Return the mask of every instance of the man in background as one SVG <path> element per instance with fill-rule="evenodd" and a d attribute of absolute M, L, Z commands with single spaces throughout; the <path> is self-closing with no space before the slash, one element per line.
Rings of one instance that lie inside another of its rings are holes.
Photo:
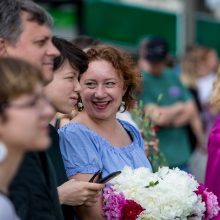
<path fill-rule="evenodd" d="M 140 51 L 139 65 L 143 75 L 143 89 L 139 97 L 139 99 L 143 101 L 145 106 L 145 110 L 150 114 L 152 119 L 158 127 L 157 136 L 159 140 L 159 145 L 161 152 L 165 155 L 168 165 L 172 167 L 178 167 L 183 170 L 187 171 L 188 167 L 187 163 L 190 156 L 190 143 L 186 125 L 192 123 L 197 126 L 193 121 L 199 119 L 194 103 L 188 90 L 186 89 L 172 70 L 167 68 L 167 62 L 169 49 L 166 40 L 159 37 L 152 37 L 142 44 Z M 159 99 L 160 95 L 163 98 Z"/>

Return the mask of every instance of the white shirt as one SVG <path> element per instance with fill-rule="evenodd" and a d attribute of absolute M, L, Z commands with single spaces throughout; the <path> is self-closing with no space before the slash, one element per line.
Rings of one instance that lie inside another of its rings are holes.
<path fill-rule="evenodd" d="M 0 193 L 0 220 L 19 220 L 19 219 L 15 211 L 13 204 L 11 202 L 4 194 Z"/>
<path fill-rule="evenodd" d="M 198 77 L 197 83 L 198 93 L 200 102 L 203 104 L 205 104 L 209 103 L 210 99 L 212 93 L 213 83 L 216 77 L 216 75 L 214 73 L 210 73 L 210 74 L 203 76 L 199 78 Z"/>
<path fill-rule="evenodd" d="M 132 118 L 130 112 L 126 111 L 122 113 L 118 112 L 117 111 L 116 118 L 117 118 L 121 120 L 127 121 L 128 122 L 134 126 L 135 128 L 139 129 L 137 125 L 133 119 Z"/>

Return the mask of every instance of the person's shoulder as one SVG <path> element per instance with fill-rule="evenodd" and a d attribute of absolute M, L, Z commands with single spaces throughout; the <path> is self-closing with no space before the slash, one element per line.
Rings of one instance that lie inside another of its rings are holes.
<path fill-rule="evenodd" d="M 76 122 L 71 122 L 67 124 L 66 124 L 60 128 L 58 129 L 58 133 L 64 133 L 77 131 L 86 130 L 85 126 L 83 126 L 83 124 Z"/>
<path fill-rule="evenodd" d="M 170 81 L 172 82 L 181 83 L 181 81 L 179 77 L 175 72 L 174 70 L 170 68 L 166 68 L 163 73 L 163 76 L 164 80 Z"/>
<path fill-rule="evenodd" d="M 130 132 L 135 133 L 139 133 L 139 130 L 136 128 L 138 127 L 136 127 L 131 123 L 127 121 L 119 119 L 117 119 L 121 124 L 124 128 Z"/>
<path fill-rule="evenodd" d="M 27 154 L 26 152 L 21 163 L 17 172 L 17 174 L 23 171 L 24 171 L 24 173 L 27 171 L 32 169 L 32 167 L 35 167 L 39 165 L 39 152 L 28 152 Z"/>
<path fill-rule="evenodd" d="M 150 79 L 151 77 L 152 79 L 152 74 L 150 72 L 146 71 L 141 71 L 141 76 L 144 81 L 146 81 Z"/>
<path fill-rule="evenodd" d="M 164 68 L 163 74 L 167 76 L 178 78 L 178 76 L 172 68 L 166 68 L 165 70 Z"/>
<path fill-rule="evenodd" d="M 208 147 L 219 149 L 220 141 L 220 117 L 218 117 L 215 123 L 210 132 L 209 136 Z"/>
<path fill-rule="evenodd" d="M 50 124 L 49 123 L 48 127 L 50 134 L 54 134 L 55 133 L 56 135 L 57 131 L 56 128 L 52 125 Z"/>
<path fill-rule="evenodd" d="M 131 113 L 128 111 L 126 111 L 122 113 L 121 112 L 117 112 L 116 117 L 118 119 L 128 122 L 134 126 L 134 127 L 138 128 L 138 126 L 133 119 Z"/>
<path fill-rule="evenodd" d="M 220 117 L 219 115 L 216 119 L 216 120 L 212 129 L 212 131 L 215 131 L 213 132 L 218 131 L 219 135 L 220 133 Z"/>
<path fill-rule="evenodd" d="M 70 136 L 72 137 L 73 135 L 79 137 L 83 138 L 84 137 L 90 138 L 95 135 L 94 131 L 90 129 L 85 125 L 81 123 L 77 122 L 70 122 L 59 129 L 58 132 L 60 137 L 63 136 Z"/>
<path fill-rule="evenodd" d="M 127 121 L 119 120 L 119 121 L 127 132 L 129 133 L 133 140 L 133 142 L 138 144 L 138 146 L 142 147 L 141 143 L 142 143 L 143 140 L 140 132 L 139 129 L 135 127 L 135 126 L 128 122 Z"/>

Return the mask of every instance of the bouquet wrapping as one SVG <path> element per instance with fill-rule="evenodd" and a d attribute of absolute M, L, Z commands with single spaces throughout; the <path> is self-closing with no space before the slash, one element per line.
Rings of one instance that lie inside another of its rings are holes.
<path fill-rule="evenodd" d="M 129 167 L 125 167 L 120 175 L 110 181 L 110 184 L 104 189 L 103 198 L 103 214 L 107 220 L 170 220 L 179 219 L 183 220 L 192 219 L 200 219 L 204 220 L 212 218 L 218 214 L 219 208 L 216 196 L 201 184 L 197 182 L 193 176 L 177 168 L 173 169 L 166 167 L 160 168 L 157 173 L 153 173 L 147 168 L 142 167 L 133 170 Z"/>

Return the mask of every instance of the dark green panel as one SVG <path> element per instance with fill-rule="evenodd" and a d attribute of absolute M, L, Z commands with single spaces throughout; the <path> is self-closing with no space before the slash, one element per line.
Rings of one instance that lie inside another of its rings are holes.
<path fill-rule="evenodd" d="M 86 34 L 95 37 L 109 41 L 118 42 L 122 44 L 126 44 L 131 46 L 136 47 L 139 40 L 147 35 L 159 35 L 164 37 L 168 40 L 172 52 L 176 54 L 176 41 L 177 29 L 176 31 L 177 23 L 177 15 L 170 13 L 166 13 L 162 11 L 147 9 L 140 7 L 112 1 L 101 0 L 103 1 L 86 0 L 85 3 L 85 11 L 84 22 Z"/>
<path fill-rule="evenodd" d="M 204 17 L 198 16 L 196 20 L 196 42 L 201 45 L 206 45 L 204 46 L 212 47 L 216 49 L 219 55 L 220 55 L 220 21 L 206 17 Z"/>
<path fill-rule="evenodd" d="M 57 27 L 72 28 L 76 26 L 76 19 L 75 12 L 72 8 L 68 9 L 56 8 L 49 8 L 48 10 L 49 12 L 52 16 L 54 20 L 54 26 Z"/>

